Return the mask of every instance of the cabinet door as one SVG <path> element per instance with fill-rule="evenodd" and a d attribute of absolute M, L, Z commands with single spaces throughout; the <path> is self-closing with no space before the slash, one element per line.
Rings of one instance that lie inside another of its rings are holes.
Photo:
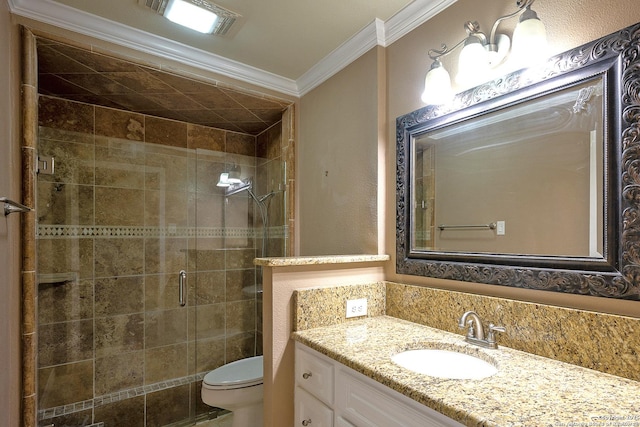
<path fill-rule="evenodd" d="M 357 427 L 355 426 L 340 416 L 339 416 L 337 417 L 336 418 L 335 427 Z"/>
<path fill-rule="evenodd" d="M 317 399 L 300 387 L 296 387 L 295 394 L 295 416 L 294 427 L 333 427 L 333 411 Z"/>
<path fill-rule="evenodd" d="M 333 402 L 334 384 L 334 365 L 333 361 L 320 354 L 316 354 L 313 350 L 297 345 L 295 359 L 295 380 L 296 384 L 315 396 L 326 404 L 332 406 Z"/>
<path fill-rule="evenodd" d="M 456 427 L 463 425 L 402 395 L 393 390 L 378 383 L 354 371 L 347 368 L 340 367 L 336 373 L 336 404 L 334 408 L 336 415 L 342 417 L 357 427 Z"/>

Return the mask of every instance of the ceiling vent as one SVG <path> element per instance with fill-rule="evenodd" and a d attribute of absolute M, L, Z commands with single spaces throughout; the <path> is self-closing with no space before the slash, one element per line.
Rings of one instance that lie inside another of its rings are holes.
<path fill-rule="evenodd" d="M 241 18 L 241 15 L 217 5 L 207 0 L 185 0 L 200 8 L 210 11 L 218 16 L 215 26 L 211 34 L 224 36 L 226 34 L 237 19 Z M 138 0 L 139 5 L 145 6 L 151 9 L 160 15 L 164 15 L 169 0 Z"/>

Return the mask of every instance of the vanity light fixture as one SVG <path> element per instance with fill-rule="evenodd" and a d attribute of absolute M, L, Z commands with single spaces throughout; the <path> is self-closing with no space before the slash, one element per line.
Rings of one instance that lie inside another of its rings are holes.
<path fill-rule="evenodd" d="M 242 16 L 238 14 L 215 4 L 207 0 L 138 0 L 139 4 L 150 8 L 157 13 L 163 16 L 173 22 L 205 34 L 222 35 L 226 35 L 231 26 Z"/>
<path fill-rule="evenodd" d="M 427 104 L 439 105 L 449 102 L 454 95 L 449 74 L 444 67 L 440 59 L 462 46 L 458 61 L 458 73 L 456 77 L 456 83 L 463 87 L 471 87 L 484 82 L 488 80 L 491 70 L 504 62 L 510 51 L 520 67 L 527 66 L 545 57 L 547 44 L 545 27 L 531 7 L 535 0 L 516 0 L 518 10 L 511 14 L 500 17 L 494 22 L 489 38 L 481 31 L 477 21 L 467 21 L 464 26 L 468 36 L 449 49 L 444 43 L 440 49 L 429 49 L 428 54 L 433 62 L 425 78 L 425 87 L 421 99 Z M 513 47 L 509 36 L 497 33 L 498 27 L 503 20 L 520 15 L 520 19 L 513 33 Z"/>

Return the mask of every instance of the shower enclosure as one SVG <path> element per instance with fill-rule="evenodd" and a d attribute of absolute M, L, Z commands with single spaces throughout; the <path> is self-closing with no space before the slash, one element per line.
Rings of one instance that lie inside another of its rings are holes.
<path fill-rule="evenodd" d="M 287 166 L 281 121 L 256 136 L 49 96 L 39 95 L 38 110 L 37 235 L 37 414 L 39 426 L 167 426 L 190 425 L 216 411 L 200 402 L 200 385 L 204 374 L 222 364 L 262 353 L 262 306 L 260 272 L 253 264 L 254 257 L 287 255 Z M 242 179 L 252 181 L 252 190 L 228 195 L 224 187 L 217 186 L 219 175 L 235 167 Z"/>

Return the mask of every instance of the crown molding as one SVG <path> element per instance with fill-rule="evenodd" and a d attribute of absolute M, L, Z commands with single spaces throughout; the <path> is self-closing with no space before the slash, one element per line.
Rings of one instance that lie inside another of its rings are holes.
<path fill-rule="evenodd" d="M 384 43 L 384 23 L 381 19 L 376 19 L 360 31 L 325 57 L 299 78 L 296 82 L 301 97 L 324 82 L 374 47 Z"/>
<path fill-rule="evenodd" d="M 385 31 L 386 37 L 384 46 L 386 47 L 390 45 L 456 2 L 458 0 L 415 0 L 389 19 L 385 24 Z"/>
<path fill-rule="evenodd" d="M 337 73 L 375 46 L 387 47 L 458 0 L 416 0 L 409 4 L 386 22 L 376 19 L 320 61 L 297 80 L 287 78 L 199 49 L 81 11 L 51 0 L 7 0 L 11 13 L 101 40 L 148 53 L 163 58 L 179 62 L 200 69 L 210 71 L 254 85 L 292 96 L 300 97 L 312 90 Z"/>
<path fill-rule="evenodd" d="M 415 0 L 385 22 L 378 19 L 371 23 L 320 61 L 296 81 L 300 97 L 309 92 L 340 71 L 376 45 L 387 47 L 457 1 L 458 0 Z"/>

